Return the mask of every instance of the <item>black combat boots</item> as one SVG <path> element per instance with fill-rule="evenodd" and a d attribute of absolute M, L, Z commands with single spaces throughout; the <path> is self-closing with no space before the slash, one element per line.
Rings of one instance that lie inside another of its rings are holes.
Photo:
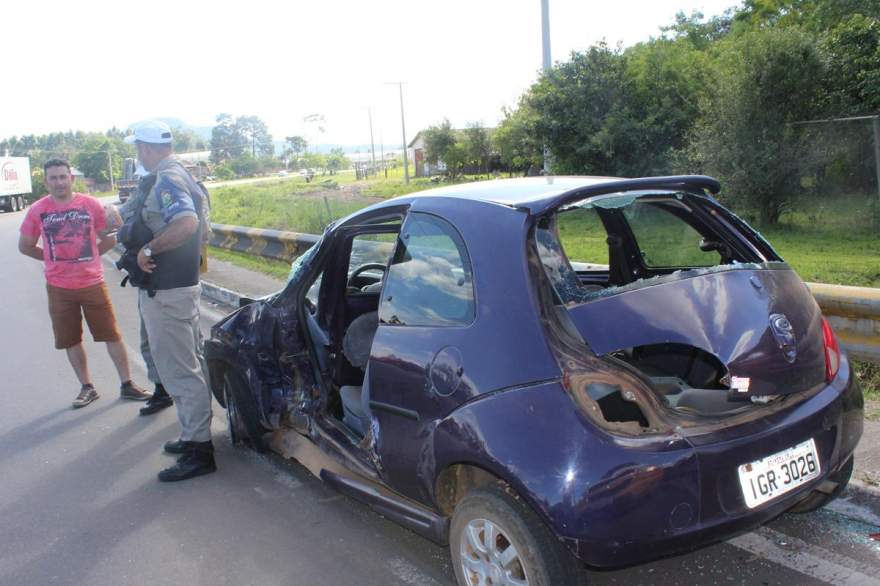
<path fill-rule="evenodd" d="M 145 406 L 140 409 L 140 415 L 150 415 L 162 410 L 172 405 L 173 401 L 172 397 L 167 393 L 163 385 L 160 383 L 155 385 L 155 390 L 152 396 L 146 402 Z"/>
<path fill-rule="evenodd" d="M 170 443 L 176 448 L 182 449 L 182 453 L 176 464 L 160 472 L 158 476 L 159 480 L 165 482 L 170 482 L 184 480 L 217 471 L 213 455 L 213 446 L 211 441 L 205 442 L 169 442 L 166 446 L 166 452 Z"/>

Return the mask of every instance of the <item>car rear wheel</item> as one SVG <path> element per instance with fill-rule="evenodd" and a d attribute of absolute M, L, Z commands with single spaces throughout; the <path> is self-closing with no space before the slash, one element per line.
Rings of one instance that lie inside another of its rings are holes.
<path fill-rule="evenodd" d="M 11 200 L 10 207 L 10 211 L 14 212 L 18 211 L 18 201 L 16 197 L 12 197 Z"/>
<path fill-rule="evenodd" d="M 850 457 L 844 465 L 835 473 L 831 475 L 831 480 L 838 483 L 831 493 L 823 493 L 818 491 L 814 491 L 808 496 L 790 509 L 789 512 L 796 513 L 806 513 L 815 511 L 825 506 L 834 500 L 845 490 L 852 475 L 854 462 L 853 457 Z"/>
<path fill-rule="evenodd" d="M 260 452 L 265 451 L 265 445 L 262 438 L 266 430 L 260 422 L 256 407 L 253 402 L 252 397 L 248 396 L 246 384 L 240 374 L 228 369 L 224 375 L 224 399 L 226 404 L 227 420 L 229 427 L 230 439 L 233 445 L 239 445 L 245 442 L 249 443 L 254 449 Z"/>
<path fill-rule="evenodd" d="M 18 201 L 19 210 L 23 210 L 25 207 L 25 203 L 23 197 L 19 196 Z"/>
<path fill-rule="evenodd" d="M 578 565 L 574 559 L 537 515 L 505 485 L 500 482 L 471 492 L 455 507 L 450 530 L 450 548 L 457 580 L 460 586 L 494 585 L 539 586 L 580 584 L 583 577 L 578 575 Z"/>

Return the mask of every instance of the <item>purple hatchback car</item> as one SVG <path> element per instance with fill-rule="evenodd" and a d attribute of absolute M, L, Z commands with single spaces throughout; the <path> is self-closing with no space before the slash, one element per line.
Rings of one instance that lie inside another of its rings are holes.
<path fill-rule="evenodd" d="M 848 483 L 862 426 L 863 399 L 847 359 L 805 284 L 762 237 L 713 198 L 719 182 L 703 175 L 633 179 L 552 177 L 489 181 L 431 190 L 382 202 L 334 223 L 293 265 L 288 285 L 277 294 L 249 303 L 216 325 L 206 346 L 214 394 L 227 409 L 231 439 L 297 459 L 325 482 L 418 533 L 450 547 L 458 583 L 556 585 L 576 582 L 581 566 L 617 567 L 699 547 L 753 528 L 786 511 L 811 511 L 834 499 Z"/>

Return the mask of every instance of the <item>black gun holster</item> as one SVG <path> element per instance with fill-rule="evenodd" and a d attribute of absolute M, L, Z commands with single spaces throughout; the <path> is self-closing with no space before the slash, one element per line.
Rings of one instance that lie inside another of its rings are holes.
<path fill-rule="evenodd" d="M 124 287 L 127 283 L 135 287 L 146 289 L 150 297 L 155 296 L 156 289 L 150 274 L 143 271 L 138 264 L 137 259 L 140 249 L 153 239 L 153 232 L 143 221 L 142 212 L 147 196 L 143 196 L 133 215 L 127 219 L 117 232 L 117 240 L 126 248 L 116 263 L 116 268 L 128 272 L 119 285 Z"/>

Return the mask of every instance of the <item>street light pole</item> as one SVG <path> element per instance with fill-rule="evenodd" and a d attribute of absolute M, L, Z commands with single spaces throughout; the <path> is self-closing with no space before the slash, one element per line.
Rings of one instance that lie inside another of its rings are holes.
<path fill-rule="evenodd" d="M 549 72 L 552 66 L 551 59 L 549 21 L 549 0 L 541 0 L 542 32 L 542 69 L 545 74 Z M 543 169 L 546 176 L 550 174 L 551 161 L 552 157 L 548 146 L 545 144 L 543 147 Z"/>

